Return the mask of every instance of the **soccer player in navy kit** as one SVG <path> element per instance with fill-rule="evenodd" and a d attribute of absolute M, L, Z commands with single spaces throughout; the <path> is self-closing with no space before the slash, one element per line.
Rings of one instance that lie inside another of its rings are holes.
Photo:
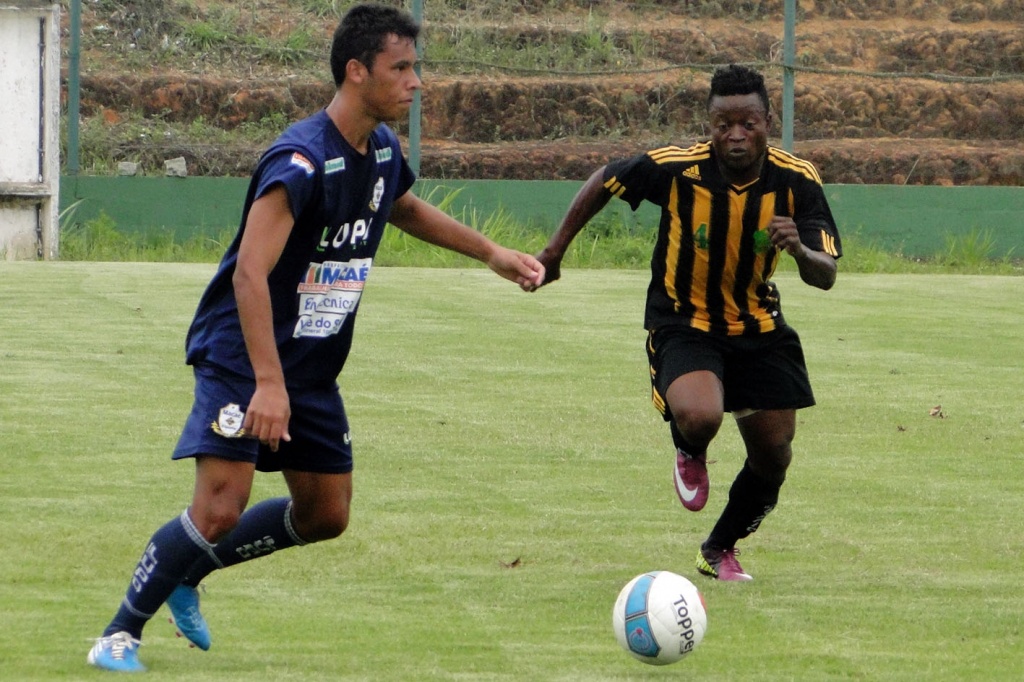
<path fill-rule="evenodd" d="M 419 27 L 406 13 L 391 7 L 369 4 L 354 6 L 340 22 L 333 39 L 330 61 L 337 94 L 324 110 L 290 127 L 263 155 L 250 183 L 239 232 L 202 297 L 187 336 L 187 360 L 195 373 L 195 401 L 172 458 L 194 458 L 196 480 L 190 507 L 156 531 L 148 542 L 117 613 L 89 653 L 87 662 L 110 671 L 142 671 L 137 652 L 145 624 L 166 601 L 179 631 L 201 650 L 210 648 L 210 632 L 199 608 L 197 585 L 210 572 L 294 546 L 336 538 L 347 528 L 352 490 L 352 457 L 348 425 L 336 380 L 348 356 L 358 304 L 387 221 L 416 237 L 483 261 L 499 275 L 530 291 L 543 280 L 543 267 L 534 257 L 501 247 L 408 192 L 415 179 L 393 132 L 383 123 L 405 116 L 421 83 L 414 70 Z M 282 471 L 291 496 L 265 500 L 246 509 L 255 471 Z"/>
<path fill-rule="evenodd" d="M 707 105 L 712 140 L 684 149 L 670 145 L 598 168 L 578 192 L 560 226 L 538 258 L 546 266 L 545 284 L 560 278 L 560 263 L 571 241 L 614 195 L 624 199 L 635 211 L 645 199 L 661 207 L 662 214 L 651 262 L 652 274 L 645 311 L 653 402 L 668 423 L 676 449 L 675 488 L 684 508 L 699 512 L 708 500 L 707 448 L 722 424 L 724 411 L 732 412 L 746 448 L 746 460 L 730 490 L 725 510 L 697 553 L 697 570 L 719 580 L 742 581 L 751 579 L 736 560 L 736 542 L 754 532 L 776 503 L 792 457 L 796 410 L 815 404 L 798 334 L 784 322 L 777 289 L 770 279 L 782 252 L 794 258 L 803 282 L 827 291 L 834 283 L 842 245 L 814 165 L 767 144 L 772 117 L 763 77 L 749 68 L 732 65 L 714 72 Z"/>

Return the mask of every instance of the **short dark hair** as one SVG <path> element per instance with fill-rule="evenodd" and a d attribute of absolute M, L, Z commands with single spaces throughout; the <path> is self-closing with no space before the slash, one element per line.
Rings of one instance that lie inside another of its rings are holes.
<path fill-rule="evenodd" d="M 724 96 L 757 94 L 764 105 L 766 114 L 770 111 L 769 98 L 763 76 L 756 71 L 746 66 L 732 64 L 716 69 L 711 80 L 710 90 L 707 103 L 709 107 L 713 98 L 717 96 Z"/>
<path fill-rule="evenodd" d="M 408 13 L 398 8 L 380 4 L 368 3 L 354 6 L 345 14 L 334 33 L 331 50 L 330 61 L 332 75 L 336 86 L 340 87 L 345 78 L 346 64 L 354 58 L 371 70 L 376 56 L 384 50 L 386 36 L 393 35 L 414 40 L 418 38 L 420 26 Z"/>

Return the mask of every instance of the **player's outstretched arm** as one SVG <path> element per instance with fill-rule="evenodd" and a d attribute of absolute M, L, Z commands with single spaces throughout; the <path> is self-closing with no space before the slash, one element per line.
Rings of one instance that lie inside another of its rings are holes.
<path fill-rule="evenodd" d="M 584 227 L 607 203 L 611 196 L 604 186 L 604 167 L 601 167 L 591 175 L 578 192 L 571 203 L 557 230 L 537 257 L 545 268 L 546 274 L 540 286 L 560 279 L 560 264 L 571 242 Z"/>
<path fill-rule="evenodd" d="M 541 285 L 544 277 L 544 266 L 534 257 L 499 245 L 475 230 L 461 223 L 439 209 L 408 192 L 394 202 L 389 221 L 407 233 L 429 243 L 457 252 L 485 263 L 493 271 L 504 278 L 517 283 L 524 291 L 531 291 Z"/>

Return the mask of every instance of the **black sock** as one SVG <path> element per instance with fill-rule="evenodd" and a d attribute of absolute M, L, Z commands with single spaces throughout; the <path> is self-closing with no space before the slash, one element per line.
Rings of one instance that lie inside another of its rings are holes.
<path fill-rule="evenodd" d="M 730 489 L 729 500 L 719 519 L 708 538 L 703 545 L 705 548 L 732 549 L 738 540 L 746 537 L 755 532 L 766 515 L 772 511 L 777 503 L 782 482 L 776 483 L 760 477 L 745 463 L 732 485 Z"/>

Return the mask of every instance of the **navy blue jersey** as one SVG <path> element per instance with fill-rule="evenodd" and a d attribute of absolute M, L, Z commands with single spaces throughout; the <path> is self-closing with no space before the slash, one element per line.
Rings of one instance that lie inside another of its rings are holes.
<path fill-rule="evenodd" d="M 249 186 L 239 231 L 200 301 L 186 340 L 186 359 L 189 365 L 211 365 L 251 379 L 253 372 L 243 338 L 232 282 L 240 244 L 251 205 L 277 184 L 285 187 L 295 223 L 282 253 L 269 278 L 275 338 L 288 388 L 333 383 L 343 368 L 351 346 L 356 310 L 394 200 L 407 192 L 415 180 L 393 132 L 383 123 L 373 131 L 366 156 L 352 149 L 324 110 L 289 127 L 262 156 Z"/>

